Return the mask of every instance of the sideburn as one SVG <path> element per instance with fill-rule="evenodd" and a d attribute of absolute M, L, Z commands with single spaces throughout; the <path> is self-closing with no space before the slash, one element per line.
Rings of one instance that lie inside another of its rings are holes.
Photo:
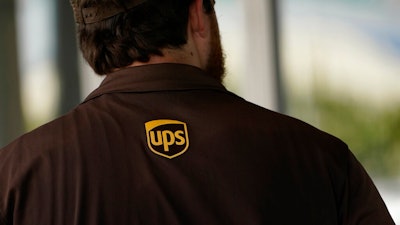
<path fill-rule="evenodd" d="M 211 76 L 218 80 L 218 81 L 222 83 L 223 79 L 224 79 L 226 70 L 225 67 L 225 55 L 223 51 L 221 42 L 220 33 L 217 20 L 215 13 L 212 13 L 211 17 L 211 23 L 210 27 L 211 31 L 211 36 L 210 41 L 211 51 L 210 51 L 206 67 L 206 72 Z"/>

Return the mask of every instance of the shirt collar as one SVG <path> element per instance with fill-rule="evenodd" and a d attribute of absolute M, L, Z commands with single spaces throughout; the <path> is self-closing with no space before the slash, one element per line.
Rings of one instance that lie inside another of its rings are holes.
<path fill-rule="evenodd" d="M 141 93 L 145 92 L 168 91 L 188 90 L 211 89 L 219 91 L 228 92 L 222 84 L 199 68 L 193 66 L 182 64 L 165 63 L 163 64 L 156 64 L 133 67 L 126 68 L 107 75 L 99 87 L 90 94 L 84 101 L 85 102 L 105 94 L 116 93 L 127 93 L 132 92 Z"/>

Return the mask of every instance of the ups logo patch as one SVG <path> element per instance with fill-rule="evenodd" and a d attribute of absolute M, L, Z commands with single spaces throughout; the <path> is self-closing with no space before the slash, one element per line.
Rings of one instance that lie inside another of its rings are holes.
<path fill-rule="evenodd" d="M 150 121 L 145 124 L 146 133 L 148 146 L 151 151 L 156 154 L 166 158 L 171 159 L 181 155 L 186 152 L 189 146 L 189 141 L 186 123 L 174 120 L 153 120 L 155 121 Z"/>

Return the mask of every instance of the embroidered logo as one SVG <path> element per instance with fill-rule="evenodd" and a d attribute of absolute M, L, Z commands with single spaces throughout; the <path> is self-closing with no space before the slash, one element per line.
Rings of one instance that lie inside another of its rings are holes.
<path fill-rule="evenodd" d="M 150 150 L 154 153 L 169 159 L 172 159 L 181 155 L 186 152 L 189 146 L 189 141 L 187 127 L 186 123 L 174 120 L 156 120 L 145 123 L 146 134 L 147 138 L 147 143 Z"/>

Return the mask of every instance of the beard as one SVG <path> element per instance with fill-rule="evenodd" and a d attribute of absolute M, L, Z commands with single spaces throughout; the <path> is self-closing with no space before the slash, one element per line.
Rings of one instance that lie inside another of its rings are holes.
<path fill-rule="evenodd" d="M 210 28 L 211 32 L 210 43 L 210 51 L 205 69 L 207 73 L 208 74 L 222 83 L 223 79 L 224 79 L 226 70 L 225 67 L 225 55 L 223 51 L 221 41 L 219 28 L 215 13 L 212 15 Z"/>

